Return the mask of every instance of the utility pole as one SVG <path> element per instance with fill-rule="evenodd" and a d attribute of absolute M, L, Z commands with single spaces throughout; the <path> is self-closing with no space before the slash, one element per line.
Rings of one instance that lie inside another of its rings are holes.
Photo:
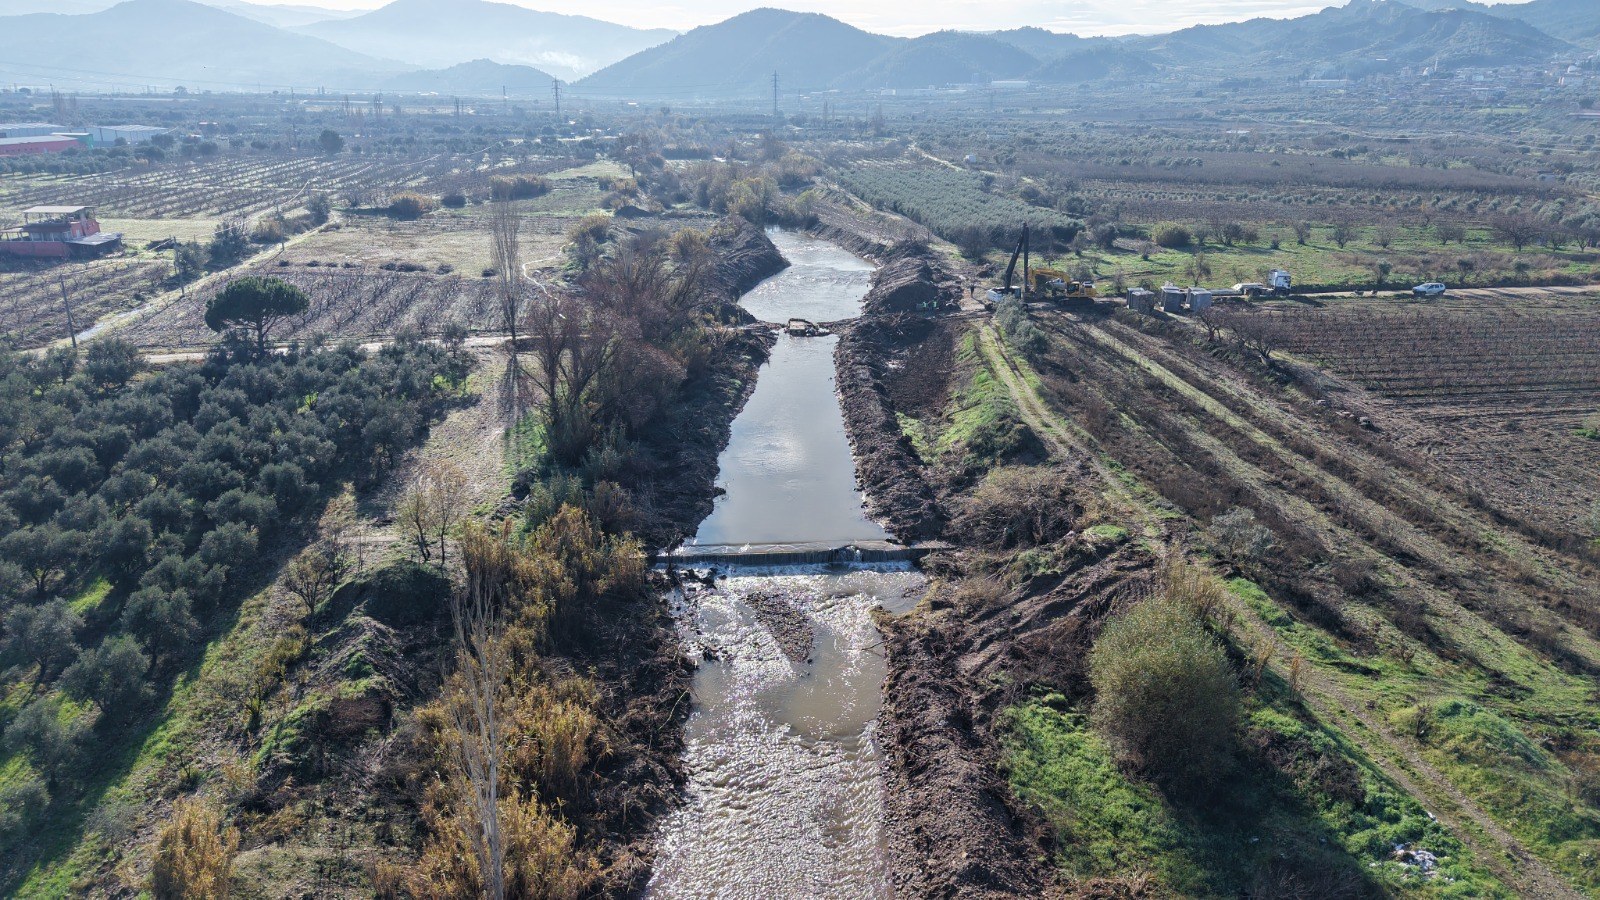
<path fill-rule="evenodd" d="M 559 79 L 552 79 L 552 86 L 554 98 L 556 116 L 559 122 L 561 118 L 561 84 Z"/>
<path fill-rule="evenodd" d="M 774 119 L 779 118 L 779 73 L 775 70 L 772 75 L 772 100 L 773 108 L 772 110 Z"/>
<path fill-rule="evenodd" d="M 68 330 L 72 348 L 75 354 L 78 348 L 77 339 L 77 332 L 71 298 L 64 270 L 58 270 L 58 282 L 67 319 Z"/>

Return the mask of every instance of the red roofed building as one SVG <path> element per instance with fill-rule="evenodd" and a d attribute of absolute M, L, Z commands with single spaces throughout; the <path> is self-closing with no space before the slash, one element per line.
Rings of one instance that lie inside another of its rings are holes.
<path fill-rule="evenodd" d="M 0 157 L 62 152 L 71 149 L 82 149 L 86 146 L 84 142 L 76 138 L 62 135 L 45 135 L 8 138 L 0 138 Z"/>
<path fill-rule="evenodd" d="M 102 232 L 89 207 L 39 206 L 24 211 L 24 225 L 0 231 L 0 253 L 21 256 L 52 258 L 98 255 L 120 249 L 122 245 L 121 234 Z"/>

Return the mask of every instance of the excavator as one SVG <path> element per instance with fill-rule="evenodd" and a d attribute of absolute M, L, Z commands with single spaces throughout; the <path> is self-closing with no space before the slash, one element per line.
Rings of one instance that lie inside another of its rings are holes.
<path fill-rule="evenodd" d="M 1025 223 L 1022 233 L 1006 268 L 1003 286 L 988 290 L 985 296 L 987 304 L 996 304 L 1007 297 L 1014 296 L 1026 299 L 1029 246 L 1029 227 Z M 1013 286 L 1014 279 L 1019 258 L 1023 261 L 1023 279 L 1021 285 Z"/>
<path fill-rule="evenodd" d="M 1040 267 L 1032 269 L 1033 289 L 1035 294 L 1049 299 L 1061 301 L 1074 300 L 1093 300 L 1099 296 L 1094 282 L 1067 279 L 1066 273 L 1056 269 Z"/>
<path fill-rule="evenodd" d="M 1006 269 L 1003 286 L 986 291 L 986 301 L 991 305 L 1009 296 L 1016 296 L 1025 300 L 1031 295 L 1056 301 L 1093 300 L 1098 296 L 1095 284 L 1091 281 L 1070 280 L 1063 271 L 1046 267 L 1032 268 L 1030 264 L 1030 230 L 1026 223 Z M 1014 284 L 1019 258 L 1023 266 L 1023 275 L 1020 284 Z"/>

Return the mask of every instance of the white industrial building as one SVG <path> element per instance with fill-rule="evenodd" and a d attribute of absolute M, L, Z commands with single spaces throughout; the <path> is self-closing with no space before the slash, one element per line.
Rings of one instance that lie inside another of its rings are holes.
<path fill-rule="evenodd" d="M 49 136 L 67 131 L 65 126 L 54 124 L 38 122 L 30 122 L 26 123 L 0 123 L 0 139 Z"/>
<path fill-rule="evenodd" d="M 98 147 L 115 145 L 117 141 L 121 140 L 130 145 L 147 143 L 159 135 L 168 133 L 170 129 L 155 126 L 139 125 L 117 125 L 115 126 L 95 126 L 90 129 L 94 145 Z"/>

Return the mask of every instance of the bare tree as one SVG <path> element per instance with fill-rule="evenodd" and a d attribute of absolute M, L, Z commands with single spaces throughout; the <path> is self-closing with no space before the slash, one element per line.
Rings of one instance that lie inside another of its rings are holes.
<path fill-rule="evenodd" d="M 461 520 L 466 502 L 467 482 L 459 468 L 447 460 L 427 460 L 418 466 L 399 508 L 397 518 L 416 547 L 423 562 L 431 561 L 436 547 L 439 565 L 443 567 L 446 561 L 446 543 L 450 530 Z"/>
<path fill-rule="evenodd" d="M 315 612 L 320 603 L 327 599 L 349 574 L 353 567 L 353 561 L 341 539 L 332 538 L 319 541 L 296 556 L 284 572 L 283 585 L 285 590 L 305 603 L 308 611 Z"/>
<path fill-rule="evenodd" d="M 466 585 L 454 594 L 451 608 L 457 661 L 456 684 L 448 705 L 456 739 L 453 751 L 459 774 L 466 783 L 463 792 L 477 827 L 470 833 L 486 900 L 503 900 L 506 895 L 505 872 L 505 840 L 500 813 L 500 774 L 504 763 L 505 745 L 498 704 L 510 667 L 510 655 L 502 640 L 499 617 L 502 596 L 511 577 L 503 549 L 492 547 L 496 537 L 476 529 L 468 538 L 463 553 L 466 570 Z"/>
<path fill-rule="evenodd" d="M 521 259 L 519 235 L 521 221 L 508 199 L 493 202 L 491 221 L 491 259 L 495 278 L 500 324 L 507 334 L 509 363 L 507 381 L 511 409 L 518 412 L 521 408 L 518 389 L 521 379 L 518 339 L 518 329 L 522 319 L 526 293 L 522 282 Z"/>
<path fill-rule="evenodd" d="M 1510 244 L 1519 252 L 1539 239 L 1545 229 L 1545 225 L 1534 216 L 1523 213 L 1512 213 L 1495 217 L 1491 224 L 1491 230 L 1495 237 L 1503 243 Z"/>

